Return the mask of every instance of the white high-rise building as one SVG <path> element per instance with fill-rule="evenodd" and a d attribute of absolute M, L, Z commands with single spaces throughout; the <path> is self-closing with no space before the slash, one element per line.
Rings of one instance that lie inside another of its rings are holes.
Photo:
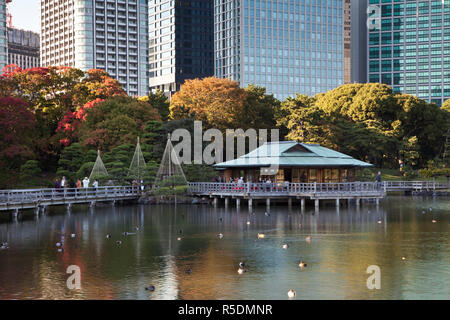
<path fill-rule="evenodd" d="M 120 82 L 129 95 L 136 96 L 147 95 L 149 87 L 148 70 L 148 1 L 144 0 L 41 0 L 41 66 L 66 66 L 79 68 L 86 71 L 93 68 L 102 69 L 106 71 Z"/>
<path fill-rule="evenodd" d="M 0 1 L 0 70 L 7 65 L 7 38 L 6 9 L 6 5 L 5 1 Z"/>

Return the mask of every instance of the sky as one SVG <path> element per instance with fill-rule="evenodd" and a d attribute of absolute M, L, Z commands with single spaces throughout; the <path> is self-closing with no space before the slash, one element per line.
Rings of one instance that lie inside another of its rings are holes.
<path fill-rule="evenodd" d="M 9 9 L 12 16 L 12 20 L 14 28 L 19 28 L 29 30 L 40 33 L 40 0 L 13 0 L 9 5 Z"/>

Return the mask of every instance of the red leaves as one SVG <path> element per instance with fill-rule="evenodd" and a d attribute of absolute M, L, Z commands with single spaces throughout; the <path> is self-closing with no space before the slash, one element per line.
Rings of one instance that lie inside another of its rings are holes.
<path fill-rule="evenodd" d="M 6 77 L 9 78 L 13 76 L 15 74 L 22 71 L 22 70 L 18 65 L 12 64 L 8 64 L 10 65 L 6 65 L 2 70 L 2 77 Z"/>
<path fill-rule="evenodd" d="M 2 97 L 0 100 L 0 158 L 13 158 L 19 156 L 28 156 L 31 154 L 33 133 L 36 123 L 35 115 L 28 110 L 28 106 L 22 99 L 11 97 Z"/>
<path fill-rule="evenodd" d="M 77 129 L 78 130 L 82 123 L 86 118 L 86 112 L 100 103 L 104 101 L 104 99 L 97 98 L 95 100 L 88 102 L 83 106 L 74 112 L 69 112 L 64 116 L 63 120 L 59 122 L 56 132 L 63 132 L 66 136 L 66 138 L 60 140 L 60 144 L 63 146 L 68 146 L 71 142 L 76 134 Z"/>

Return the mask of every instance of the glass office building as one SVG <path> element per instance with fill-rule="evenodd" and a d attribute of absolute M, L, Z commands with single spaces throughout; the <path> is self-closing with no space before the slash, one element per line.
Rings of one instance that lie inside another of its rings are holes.
<path fill-rule="evenodd" d="M 215 76 L 237 80 L 242 87 L 254 84 L 266 87 L 268 93 L 273 93 L 277 98 L 282 99 L 299 93 L 311 95 L 330 90 L 344 83 L 344 0 L 214 0 L 215 8 L 215 36 Z"/>
<path fill-rule="evenodd" d="M 0 70 L 7 65 L 7 28 L 6 5 L 5 1 L 1 1 L 0 4 Z"/>
<path fill-rule="evenodd" d="M 213 2 L 209 0 L 184 1 L 164 0 L 149 0 L 149 69 L 149 82 L 151 91 L 161 90 L 169 97 L 175 92 L 179 90 L 186 79 L 202 78 L 214 75 L 214 36 L 213 32 L 214 20 Z"/>
<path fill-rule="evenodd" d="M 422 99 L 441 105 L 443 101 L 450 98 L 450 0 L 442 0 L 421 1 L 415 0 L 367 0 L 372 12 L 369 17 L 373 22 L 368 33 L 368 81 L 385 83 L 392 86 L 394 91 L 414 95 Z"/>

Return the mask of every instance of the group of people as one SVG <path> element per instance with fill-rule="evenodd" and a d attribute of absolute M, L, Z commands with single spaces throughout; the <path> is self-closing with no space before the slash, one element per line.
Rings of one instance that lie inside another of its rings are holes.
<path fill-rule="evenodd" d="M 244 181 L 244 177 L 234 177 L 236 178 L 230 177 L 228 181 L 225 180 L 227 179 L 221 176 L 218 176 L 213 179 L 214 182 L 223 183 L 229 183 L 242 184 L 246 181 Z M 261 178 L 260 176 L 258 183 L 264 183 L 271 184 L 272 182 L 269 176 L 267 177 L 269 178 Z M 250 182 L 252 181 L 247 181 Z"/>
<path fill-rule="evenodd" d="M 132 187 L 135 188 L 140 188 L 141 191 L 144 191 L 145 189 L 145 185 L 143 180 L 141 179 L 139 184 L 137 180 L 133 180 L 132 183 Z"/>
<path fill-rule="evenodd" d="M 75 183 L 73 179 L 67 179 L 64 175 L 60 181 L 57 177 L 54 184 L 54 188 L 56 189 L 67 188 L 75 188 L 79 189 L 84 188 L 89 188 L 90 182 L 90 178 L 86 177 L 81 181 L 79 178 Z M 99 187 L 99 183 L 97 179 L 96 178 L 92 184 L 92 187 L 97 188 Z"/>

